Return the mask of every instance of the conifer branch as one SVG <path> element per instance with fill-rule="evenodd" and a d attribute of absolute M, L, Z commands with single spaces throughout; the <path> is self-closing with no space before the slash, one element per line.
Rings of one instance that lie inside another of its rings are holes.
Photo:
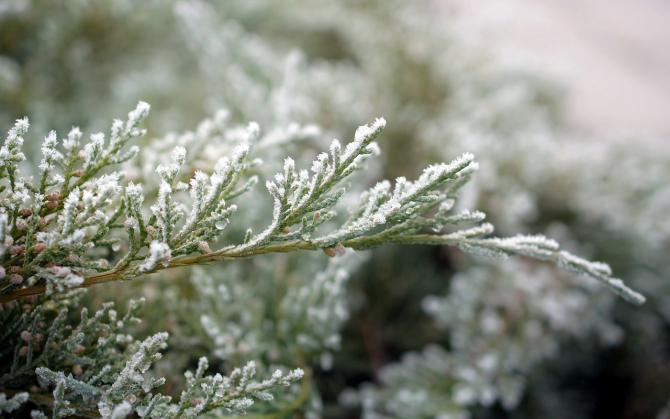
<path fill-rule="evenodd" d="M 452 245 L 467 252 L 504 259 L 515 253 L 553 262 L 571 272 L 598 280 L 632 303 L 641 304 L 644 298 L 613 277 L 608 265 L 589 262 L 558 249 L 557 243 L 542 236 L 520 236 L 504 239 L 479 237 L 492 233 L 494 227 L 488 223 L 447 234 L 418 234 L 427 227 L 439 233 L 445 226 L 484 220 L 486 214 L 476 211 L 450 215 L 459 190 L 478 167 L 469 152 L 450 163 L 429 166 L 415 182 L 398 177 L 392 191 L 390 182 L 382 181 L 360 196 L 358 206 L 343 225 L 328 234 L 313 238 L 318 229 L 336 215 L 334 209 L 347 190 L 336 186 L 357 170 L 363 161 L 379 151 L 374 141 L 387 123 L 382 119 L 358 129 L 352 142 L 343 150 L 338 140 L 332 142 L 329 154 L 320 154 L 311 166 L 312 176 L 304 169 L 296 173 L 294 159 L 286 158 L 283 172 L 265 184 L 274 200 L 273 218 L 266 230 L 254 236 L 249 231 L 243 243 L 212 251 L 209 245 L 229 223 L 229 218 L 238 208 L 226 201 L 252 189 L 257 179 L 254 175 L 241 188 L 236 186 L 251 166 L 245 161 L 258 137 L 259 127 L 253 123 L 248 126 L 246 136 L 228 157 L 218 160 L 211 176 L 197 170 L 190 182 L 190 211 L 183 223 L 185 203 L 175 202 L 176 193 L 189 189 L 189 185 L 177 181 L 179 172 L 186 161 L 187 150 L 179 145 L 173 149 L 172 163 L 157 166 L 160 183 L 157 201 L 150 208 L 153 215 L 147 219 L 143 212 L 144 196 L 140 185 L 128 183 L 119 206 L 110 212 L 107 208 L 121 191 L 120 176 L 115 173 L 96 176 L 103 167 L 131 158 L 138 150 L 132 149 L 128 156 L 120 156 L 121 149 L 131 138 L 144 134 L 136 127 L 148 114 L 148 105 L 141 103 L 126 123 L 114 121 L 110 145 L 105 150 L 103 134 L 96 134 L 84 148 L 84 168 L 77 181 L 69 186 L 67 179 L 52 173 L 54 160 L 71 171 L 81 133 L 74 128 L 62 145 L 69 150 L 67 159 L 55 150 L 56 134 L 52 132 L 45 140 L 40 191 L 45 192 L 47 186 L 65 182 L 56 196 L 35 195 L 34 209 L 41 217 L 43 208 L 57 212 L 58 229 L 39 229 L 40 219 L 25 209 L 23 218 L 8 206 L 10 217 L 0 218 L 0 228 L 15 220 L 12 234 L 6 241 L 24 241 L 35 256 L 30 260 L 21 254 L 23 247 L 10 246 L 8 261 L 23 260 L 23 266 L 0 292 L 0 301 L 12 301 L 18 298 L 72 288 L 86 287 L 105 282 L 124 281 L 163 270 L 270 254 L 322 249 L 329 256 L 343 255 L 347 249 L 366 250 L 390 243 L 403 244 Z M 113 269 L 107 261 L 92 263 L 83 259 L 86 250 L 109 243 L 108 234 L 124 214 L 129 250 Z M 5 154 L 16 153 L 27 130 L 27 120 L 21 120 L 9 135 Z M 25 276 L 33 276 L 32 283 L 25 287 L 19 286 Z M 97 227 L 97 232 L 88 240 L 89 227 Z M 84 276 L 81 271 L 92 269 L 100 272 Z M 31 194 L 23 190 L 23 201 Z M 17 170 L 9 165 L 7 171 Z"/>

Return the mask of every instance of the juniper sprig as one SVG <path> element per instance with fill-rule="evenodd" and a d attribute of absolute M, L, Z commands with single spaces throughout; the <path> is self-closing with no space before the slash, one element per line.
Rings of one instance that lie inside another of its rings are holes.
<path fill-rule="evenodd" d="M 187 150 L 180 146 L 174 147 L 171 163 L 162 163 L 156 169 L 160 182 L 157 198 L 147 215 L 142 187 L 131 182 L 121 187 L 122 174 L 115 172 L 100 174 L 101 169 L 130 160 L 138 151 L 136 145 L 122 155 L 123 147 L 130 139 L 145 134 L 137 126 L 148 114 L 149 106 L 142 101 L 125 122 L 115 120 L 109 144 L 105 147 L 103 134 L 92 134 L 91 141 L 79 150 L 80 129 L 73 129 L 61 145 L 69 152 L 62 154 L 56 150 L 56 134 L 52 132 L 44 141 L 41 183 L 38 188 L 19 174 L 15 162 L 24 159 L 20 149 L 27 127 L 27 119 L 20 120 L 10 132 L 3 150 L 7 157 L 0 173 L 9 179 L 10 187 L 1 204 L 0 231 L 6 231 L 3 269 L 13 274 L 5 276 L 0 300 L 10 301 L 19 297 L 112 281 L 123 281 L 162 270 L 266 254 L 322 249 L 327 255 L 342 255 L 347 249 L 366 250 L 388 243 L 451 245 L 471 253 L 502 258 L 517 254 L 554 262 L 570 272 L 599 280 L 629 301 L 640 305 L 645 299 L 613 277 L 607 264 L 589 262 L 559 249 L 557 243 L 542 236 L 518 236 L 511 238 L 480 238 L 493 232 L 493 225 L 486 223 L 445 234 L 439 234 L 448 225 L 482 221 L 486 217 L 481 211 L 450 214 L 458 192 L 477 168 L 473 155 L 466 153 L 452 162 L 429 166 L 415 182 L 399 177 L 392 189 L 390 181 L 381 181 L 358 198 L 358 205 L 345 223 L 324 235 L 317 235 L 318 229 L 334 217 L 336 205 L 347 192 L 342 183 L 370 156 L 379 153 L 374 140 L 387 124 L 382 118 L 357 130 L 353 141 L 343 150 L 338 140 L 333 140 L 328 153 L 321 153 L 311 166 L 312 175 L 305 169 L 296 172 L 294 159 L 286 158 L 283 171 L 265 183 L 274 201 L 272 220 L 265 230 L 255 236 L 249 228 L 243 243 L 226 245 L 213 251 L 209 243 L 220 236 L 238 208 L 231 200 L 252 190 L 258 179 L 257 175 L 247 176 L 247 171 L 260 163 L 247 161 L 259 136 L 259 127 L 252 123 L 229 157 L 220 158 L 210 174 L 197 170 L 188 185 L 177 178 L 186 160 Z M 129 249 L 113 267 L 104 259 L 92 261 L 87 255 L 105 247 L 118 248 L 122 239 Z M 112 234 L 118 230 L 126 231 L 125 239 Z M 65 174 L 57 173 L 53 163 L 59 163 Z M 431 228 L 436 234 L 423 234 L 425 228 Z M 79 159 L 83 160 L 80 169 L 75 168 Z M 189 198 L 179 194 L 189 190 Z"/>
<path fill-rule="evenodd" d="M 486 214 L 476 211 L 452 212 L 460 191 L 478 168 L 473 155 L 467 152 L 451 162 L 428 166 L 415 182 L 399 176 L 393 184 L 385 179 L 352 199 L 347 181 L 380 151 L 375 141 L 387 123 L 381 118 L 356 130 L 353 141 L 343 147 L 337 139 L 313 161 L 310 170 L 297 168 L 296 160 L 286 157 L 282 172 L 265 182 L 274 206 L 267 228 L 255 235 L 250 227 L 243 238 L 229 232 L 228 225 L 241 223 L 235 216 L 246 209 L 231 203 L 241 196 L 259 194 L 255 187 L 264 174 L 262 161 L 254 156 L 254 149 L 269 146 L 257 123 L 224 129 L 216 134 L 236 139 L 229 156 L 220 158 L 211 168 L 193 169 L 186 147 L 175 145 L 169 160 L 156 166 L 157 194 L 146 197 L 141 184 L 125 180 L 126 172 L 113 170 L 139 153 L 138 146 L 125 147 L 132 139 L 146 134 L 139 126 L 149 113 L 149 106 L 141 101 L 125 122 L 115 119 L 108 143 L 101 133 L 91 135 L 90 142 L 81 145 L 82 132 L 75 127 L 59 145 L 54 131 L 44 139 L 38 184 L 20 172 L 17 164 L 25 159 L 21 147 L 28 129 L 28 119 L 18 120 L 0 151 L 0 181 L 5 180 L 0 197 L 0 232 L 3 237 L 0 300 L 4 302 L 2 336 L 10 345 L 3 347 L 0 408 L 8 413 L 27 401 L 49 406 L 55 419 L 71 415 L 120 418 L 134 411 L 141 417 L 164 418 L 193 417 L 222 409 L 242 415 L 257 401 L 272 401 L 274 387 L 288 386 L 306 376 L 281 415 L 299 408 L 310 392 L 309 369 L 303 358 L 294 360 L 300 366 L 284 375 L 279 369 L 267 380 L 255 382 L 256 364 L 251 360 L 241 369 L 233 369 L 229 375 L 206 376 L 207 358 L 200 359 L 196 373 L 185 373 L 186 387 L 176 402 L 156 390 L 166 381 L 147 372 L 167 348 L 168 333 L 158 332 L 140 341 L 121 331 L 139 320 L 134 317 L 142 302 L 131 301 L 127 314 L 120 318 L 109 302 L 90 318 L 85 308 L 76 327 L 66 323 L 68 308 L 77 307 L 81 293 L 76 289 L 110 281 L 127 281 L 175 267 L 195 266 L 278 253 L 320 251 L 331 257 L 342 257 L 348 250 L 363 251 L 387 244 L 449 245 L 470 253 L 503 259 L 516 254 L 553 263 L 571 273 L 596 279 L 632 303 L 641 304 L 645 299 L 613 276 L 607 264 L 588 261 L 561 250 L 556 242 L 543 236 L 485 237 L 493 232 L 493 225 L 483 222 Z M 303 325 L 296 353 L 321 355 L 324 363 L 339 344 L 338 328 L 347 317 L 341 286 L 348 274 L 332 266 L 317 276 L 314 284 L 287 295 L 282 309 L 290 323 Z M 205 313 L 200 319 L 207 333 L 215 340 L 222 327 Z M 336 210 L 344 198 L 355 203 L 345 220 L 337 216 Z M 196 288 L 208 294 L 226 291 L 206 281 L 195 282 Z M 309 304 L 323 304 L 322 310 L 309 309 Z M 249 199 L 239 201 L 239 206 L 251 206 Z M 42 411 L 35 411 L 33 418 L 46 417 Z"/>

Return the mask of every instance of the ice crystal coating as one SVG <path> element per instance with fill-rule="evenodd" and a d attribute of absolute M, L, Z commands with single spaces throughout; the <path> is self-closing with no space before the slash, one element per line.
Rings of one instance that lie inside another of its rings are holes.
<path fill-rule="evenodd" d="M 193 417 L 225 410 L 240 415 L 276 397 L 269 389 L 302 381 L 288 392 L 287 410 L 276 413 L 274 405 L 262 406 L 274 416 L 288 416 L 299 410 L 307 417 L 318 417 L 318 395 L 312 396 L 313 361 L 326 371 L 333 367 L 333 353 L 341 348 L 341 328 L 350 316 L 346 284 L 360 251 L 391 243 L 449 245 L 471 253 L 504 259 L 516 254 L 551 262 L 577 275 L 594 278 L 636 304 L 645 298 L 625 286 L 604 263 L 590 262 L 559 249 L 556 242 L 543 236 L 484 238 L 494 231 L 483 212 L 464 210 L 473 200 L 458 200 L 456 193 L 479 167 L 469 152 L 451 162 L 429 165 L 414 182 L 402 177 L 390 182 L 368 168 L 381 149 L 374 141 L 387 124 L 383 117 L 358 128 L 349 144 L 334 139 L 328 148 L 310 143 L 311 163 L 299 155 L 285 157 L 296 141 L 314 140 L 324 131 L 313 125 L 301 126 L 291 120 L 329 119 L 350 124 L 369 112 L 361 100 L 370 90 L 321 91 L 323 86 L 339 85 L 356 74 L 327 65 L 309 67 L 301 53 L 279 55 L 259 39 L 248 39 L 241 24 L 216 21 L 214 7 L 199 1 L 174 6 L 194 48 L 204 46 L 199 63 L 220 89 L 209 104 L 227 104 L 232 110 L 219 112 L 192 131 L 152 140 L 140 148 L 127 143 L 146 132 L 140 128 L 151 107 L 142 101 L 124 120 L 113 120 L 109 136 L 97 132 L 82 146 L 83 131 L 74 127 L 60 145 L 53 130 L 43 141 L 35 171 L 21 175 L 18 164 L 25 159 L 22 148 L 29 126 L 27 118 L 16 121 L 0 151 L 0 165 L 7 180 L 0 205 L 0 237 L 4 237 L 1 297 L 8 301 L 27 296 L 24 302 L 3 306 L 11 349 L 3 357 L 1 388 L 25 381 L 40 390 L 0 396 L 0 410 L 16 409 L 37 392 L 49 397 L 54 418 L 97 411 L 103 417 L 123 417 L 135 411 L 139 417 Z M 514 299 L 507 291 L 520 288 L 529 319 L 521 332 L 503 340 L 514 349 L 505 360 L 495 351 L 477 353 L 473 348 L 494 346 L 508 319 L 470 297 L 484 293 L 481 280 L 470 290 L 465 280 L 455 278 L 454 298 L 432 297 L 424 300 L 424 309 L 440 323 L 452 323 L 455 357 L 431 346 L 379 371 L 389 393 L 362 390 L 360 397 L 367 418 L 381 413 L 399 417 L 460 417 L 474 404 L 488 406 L 498 400 L 508 409 L 519 403 L 525 383 L 521 374 L 506 374 L 506 368 L 523 371 L 555 347 L 535 319 L 577 336 L 572 324 L 588 313 L 582 288 L 595 295 L 588 284 L 575 284 L 569 292 L 555 292 L 530 280 L 498 289 L 493 295 L 513 307 Z M 67 308 L 77 308 L 77 287 L 144 276 L 173 267 L 225 263 L 214 278 L 190 278 L 199 301 L 183 301 L 166 280 L 158 286 L 159 315 L 167 310 L 170 328 L 202 327 L 192 340 L 176 342 L 186 348 L 205 347 L 226 366 L 239 359 L 242 367 L 205 376 L 209 364 L 202 358 L 195 373 L 187 372 L 182 396 L 175 402 L 155 391 L 164 382 L 148 370 L 166 348 L 167 333 L 153 333 L 141 342 L 121 330 L 133 321 L 134 302 L 128 315 L 120 318 L 107 304 L 90 318 L 84 309 L 78 326 L 66 325 Z M 316 249 L 315 260 L 338 255 L 303 279 L 294 274 L 294 266 L 307 270 L 303 261 L 272 269 L 253 266 L 269 279 L 254 290 L 250 274 L 236 270 L 229 260 Z M 435 120 L 421 125 L 416 135 L 444 142 L 444 129 L 462 142 L 477 136 L 472 121 L 461 125 L 448 118 L 442 131 Z M 532 212 L 533 202 L 510 192 L 517 201 L 497 203 L 504 211 Z M 437 397 L 415 377 L 425 371 L 446 385 Z M 598 318 L 597 332 L 615 342 L 619 330 Z M 326 112 L 308 97 L 315 92 L 331 97 L 332 112 Z M 377 54 L 361 54 L 355 65 L 377 68 Z M 272 211 L 264 211 L 266 190 L 255 186 L 262 178 L 270 195 Z M 173 323 L 179 310 L 201 321 Z M 262 124 L 233 125 L 254 113 Z M 509 122 L 486 107 L 483 119 Z M 481 182 L 496 188 L 495 176 L 486 171 Z M 459 153 L 453 147 L 437 156 L 447 161 Z M 530 362 L 523 359 L 525 345 L 535 348 Z M 459 100 L 443 108 L 462 110 Z M 271 378 L 258 382 L 253 377 L 271 373 Z M 407 52 L 421 56 L 421 45 Z M 473 149 L 482 151 L 481 142 L 473 141 Z M 369 47 L 352 41 L 355 50 Z M 133 159 L 142 150 L 139 168 Z M 361 27 L 375 32 L 369 21 Z M 266 366 L 249 358 L 268 360 Z M 206 33 L 210 21 L 216 32 Z M 347 221 L 340 218 L 351 207 Z"/>

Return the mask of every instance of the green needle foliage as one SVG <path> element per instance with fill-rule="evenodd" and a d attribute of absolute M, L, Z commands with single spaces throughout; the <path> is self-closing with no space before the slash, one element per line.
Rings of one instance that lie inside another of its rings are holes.
<path fill-rule="evenodd" d="M 43 142 L 38 184 L 32 177 L 22 175 L 19 165 L 25 158 L 21 148 L 28 130 L 28 119 L 22 119 L 11 129 L 0 152 L 2 191 L 0 203 L 0 231 L 3 237 L 0 300 L 4 301 L 0 331 L 4 343 L 0 360 L 0 408 L 7 413 L 30 401 L 33 418 L 79 416 L 121 418 L 135 411 L 140 417 L 163 418 L 195 417 L 212 413 L 244 414 L 257 401 L 272 402 L 274 388 L 290 386 L 283 403 L 266 406 L 262 417 L 282 417 L 305 407 L 310 385 L 291 385 L 303 379 L 309 359 L 324 351 L 317 346 L 296 356 L 288 373 L 278 369 L 267 379 L 255 382 L 256 366 L 252 360 L 228 374 L 205 375 L 209 361 L 201 357 L 195 373 L 187 372 L 181 397 L 175 401 L 158 390 L 167 381 L 150 373 L 167 345 L 168 333 L 160 332 L 138 341 L 126 332 L 143 300 L 130 303 L 127 313 L 120 318 L 110 302 L 92 316 L 83 308 L 75 325 L 68 321 L 68 310 L 77 309 L 82 293 L 76 289 L 110 281 L 141 280 L 143 276 L 178 267 L 219 263 L 232 264 L 230 260 L 301 251 L 321 251 L 330 257 L 343 257 L 348 250 L 361 251 L 392 243 L 455 246 L 468 253 L 504 259 L 514 254 L 552 262 L 571 273 L 595 279 L 634 304 L 642 304 L 645 299 L 613 276 L 607 264 L 588 261 L 561 250 L 556 242 L 543 236 L 517 236 L 509 238 L 486 238 L 494 230 L 481 211 L 453 211 L 459 192 L 478 168 L 473 155 L 466 153 L 451 162 L 428 166 L 415 182 L 399 177 L 393 185 L 385 179 L 363 193 L 350 192 L 350 179 L 380 152 L 375 140 L 387 124 L 382 118 L 357 129 L 353 140 L 344 147 L 337 140 L 313 161 L 310 170 L 298 168 L 292 157 L 284 159 L 283 170 L 265 183 L 273 202 L 272 218 L 265 229 L 257 234 L 242 224 L 245 236 L 225 235 L 227 228 L 244 222 L 237 214 L 252 211 L 253 202 L 263 202 L 257 179 L 267 178 L 266 165 L 253 154 L 272 145 L 256 123 L 215 133 L 233 139 L 232 151 L 208 169 L 186 171 L 188 148 L 175 146 L 168 160 L 157 165 L 158 191 L 149 203 L 140 184 L 125 180 L 120 167 L 141 152 L 138 146 L 125 147 L 130 141 L 145 134 L 140 125 L 149 113 L 149 105 L 141 101 L 126 121 L 114 120 L 108 142 L 101 132 L 82 145 L 82 132 L 76 127 L 59 143 L 53 130 Z M 297 331 L 303 346 L 336 336 L 341 320 L 327 327 L 329 315 L 343 319 L 338 287 L 344 282 L 343 273 L 331 268 L 324 272 L 314 287 L 289 296 L 295 305 L 307 311 L 292 314 L 295 323 L 311 333 Z M 215 341 L 221 332 L 214 319 L 202 318 L 206 331 Z M 228 291 L 201 282 L 201 289 L 224 300 Z M 326 308 L 320 322 L 301 322 L 321 304 Z M 337 217 L 336 209 L 342 200 L 352 203 L 348 218 Z M 234 200 L 257 194 L 258 198 L 233 204 Z M 320 323 L 327 332 L 314 334 Z M 338 349 L 333 341 L 325 347 Z"/>

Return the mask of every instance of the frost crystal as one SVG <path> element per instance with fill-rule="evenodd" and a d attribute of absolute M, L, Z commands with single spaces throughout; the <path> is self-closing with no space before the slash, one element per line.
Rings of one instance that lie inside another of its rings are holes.
<path fill-rule="evenodd" d="M 44 388 L 54 392 L 49 405 L 55 418 L 98 411 L 104 418 L 121 418 L 136 412 L 140 417 L 168 418 L 260 412 L 254 403 L 271 401 L 282 393 L 271 389 L 289 386 L 290 401 L 260 408 L 271 416 L 318 416 L 318 395 L 312 395 L 316 362 L 325 370 L 336 368 L 334 353 L 344 347 L 342 328 L 351 315 L 347 282 L 360 251 L 392 243 L 450 245 L 470 253 L 504 259 L 517 254 L 552 263 L 572 273 L 596 279 L 637 305 L 645 299 L 613 276 L 608 264 L 588 261 L 561 250 L 557 242 L 543 236 L 485 237 L 495 231 L 483 212 L 456 207 L 459 191 L 478 167 L 468 152 L 450 162 L 429 165 L 415 181 L 400 176 L 394 182 L 360 177 L 380 150 L 375 141 L 387 124 L 383 118 L 358 128 L 348 145 L 335 140 L 311 162 L 278 154 L 289 141 L 311 139 L 319 131 L 292 123 L 262 135 L 258 124 L 227 126 L 235 119 L 222 112 L 200 124 L 194 131 L 149 141 L 138 168 L 128 163 L 141 149 L 126 143 L 146 132 L 138 125 L 148 116 L 149 106 L 141 101 L 125 120 L 113 121 L 108 143 L 103 133 L 93 134 L 81 150 L 82 131 L 72 128 L 59 151 L 56 132 L 50 132 L 41 145 L 42 159 L 32 175 L 20 174 L 17 164 L 25 159 L 20 149 L 28 128 L 28 119 L 17 121 L 0 151 L 0 177 L 6 177 L 0 208 L 0 238 L 5 262 L 0 271 L 3 325 L 9 342 L 0 388 L 29 390 L 10 399 L 0 392 L 0 409 L 9 412 L 32 397 Z M 477 271 L 453 277 L 451 295 L 426 297 L 422 306 L 440 328 L 447 324 L 451 351 L 432 345 L 378 371 L 385 388 L 362 388 L 357 397 L 367 418 L 382 413 L 399 417 L 462 417 L 472 405 L 490 406 L 495 401 L 510 409 L 520 401 L 525 383 L 522 373 L 557 350 L 548 330 L 557 329 L 578 337 L 585 330 L 574 324 L 592 311 L 601 339 L 615 342 L 623 334 L 617 326 L 598 318 L 599 308 L 589 306 L 595 292 L 585 285 L 556 286 L 556 280 Z M 204 375 L 210 366 L 202 357 L 195 372 L 185 372 L 181 396 L 173 401 L 155 390 L 166 382 L 152 366 L 167 346 L 168 333 L 156 333 L 140 342 L 123 329 L 134 322 L 139 303 L 130 302 L 128 315 L 117 314 L 108 303 L 94 315 L 82 308 L 78 325 L 73 325 L 67 307 L 77 307 L 81 289 L 108 281 L 125 281 L 181 266 L 211 265 L 227 263 L 213 274 L 195 274 L 186 286 L 174 277 L 161 278 L 160 292 L 147 291 L 154 303 L 168 311 L 171 329 L 203 328 L 189 340 L 177 341 L 178 348 L 200 348 L 218 358 L 213 375 Z M 271 266 L 258 263 L 241 268 L 231 260 L 301 251 L 316 251 L 314 263 L 291 257 Z M 256 91 L 244 81 L 244 72 L 231 72 L 230 89 L 243 88 L 245 94 L 284 103 L 282 89 Z M 279 172 L 271 177 L 258 155 Z M 183 3 L 176 7 L 187 15 L 194 10 Z M 235 43 L 235 33 L 229 41 L 212 47 L 224 48 Z M 241 360 L 242 367 L 226 370 L 234 360 Z M 267 192 L 255 185 L 264 178 Z M 514 274 L 528 270 L 515 264 Z M 311 275 L 296 275 L 298 267 Z M 434 387 L 424 385 L 426 375 Z M 505 351 L 490 348 L 503 344 Z"/>
<path fill-rule="evenodd" d="M 149 248 L 149 253 L 145 259 L 143 263 L 138 266 L 138 270 L 140 273 L 150 271 L 154 269 L 161 262 L 164 266 L 168 266 L 171 256 L 171 251 L 169 245 L 165 243 L 157 241 L 152 241 Z"/>

